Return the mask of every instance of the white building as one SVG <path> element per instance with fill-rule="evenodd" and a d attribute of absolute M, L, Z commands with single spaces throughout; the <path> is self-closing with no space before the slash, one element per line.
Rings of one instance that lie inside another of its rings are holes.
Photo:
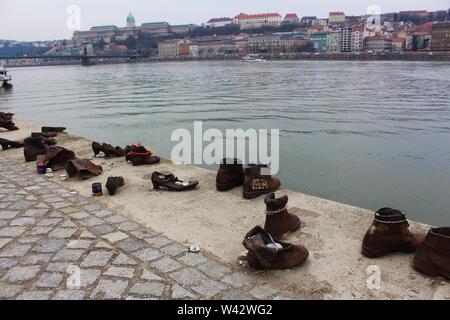
<path fill-rule="evenodd" d="M 282 16 L 277 13 L 255 14 L 250 15 L 245 13 L 241 13 L 233 18 L 234 23 L 238 24 L 242 29 L 249 28 L 256 28 L 266 26 L 276 26 L 282 24 Z"/>
<path fill-rule="evenodd" d="M 233 19 L 232 19 L 228 17 L 225 17 L 221 18 L 213 18 L 209 20 L 206 24 L 206 26 L 213 28 L 225 27 L 226 26 L 233 24 Z"/>

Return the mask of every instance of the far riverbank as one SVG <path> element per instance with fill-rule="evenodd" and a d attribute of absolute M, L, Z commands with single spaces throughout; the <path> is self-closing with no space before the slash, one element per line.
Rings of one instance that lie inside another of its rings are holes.
<path fill-rule="evenodd" d="M 371 53 L 367 52 L 357 53 L 305 53 L 283 54 L 261 54 L 264 58 L 270 61 L 289 60 L 340 61 L 446 61 L 450 62 L 450 52 L 437 52 L 430 51 L 426 52 L 381 53 Z M 139 62 L 144 63 L 159 62 L 182 61 L 211 61 L 234 60 L 240 60 L 242 57 L 235 55 L 220 56 L 192 57 L 188 56 L 168 57 L 129 58 L 93 57 L 89 59 L 91 65 L 107 64 L 130 63 L 134 63 Z M 81 64 L 81 57 L 61 57 L 61 59 L 44 57 L 4 58 L 0 57 L 0 64 L 4 64 L 7 68 L 20 67 L 52 66 L 71 65 L 77 65 Z"/>

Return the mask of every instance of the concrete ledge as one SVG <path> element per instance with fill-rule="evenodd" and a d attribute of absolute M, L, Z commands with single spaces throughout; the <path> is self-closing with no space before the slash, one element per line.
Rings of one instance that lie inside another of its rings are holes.
<path fill-rule="evenodd" d="M 113 197 L 106 195 L 95 200 L 116 211 L 177 241 L 188 244 L 197 244 L 226 263 L 245 269 L 266 284 L 283 288 L 283 294 L 301 299 L 450 299 L 450 283 L 442 278 L 429 278 L 415 271 L 412 267 L 413 255 L 400 253 L 374 260 L 366 258 L 360 254 L 361 241 L 373 218 L 373 213 L 367 210 L 287 190 L 281 190 L 278 194 L 288 194 L 290 207 L 299 208 L 299 214 L 304 224 L 301 230 L 288 236 L 285 241 L 306 246 L 310 252 L 310 258 L 303 266 L 287 271 L 254 272 L 246 267 L 240 267 L 236 258 L 245 250 L 241 243 L 246 232 L 256 225 L 264 223 L 264 206 L 263 197 L 251 200 L 243 200 L 240 187 L 225 193 L 215 191 L 215 172 L 187 165 L 177 165 L 168 160 L 163 160 L 160 164 L 152 166 L 133 167 L 120 159 L 93 159 L 94 163 L 103 165 L 104 172 L 101 176 L 85 181 L 75 180 L 59 181 L 56 174 L 52 180 L 89 197 L 93 181 L 105 183 L 108 176 L 115 175 L 124 176 L 126 185 Z M 180 193 L 151 190 L 149 177 L 154 170 L 169 170 L 182 179 L 197 179 L 200 183 L 197 190 Z M 62 133 L 57 139 L 59 144 L 74 151 L 80 157 L 93 157 L 89 139 Z M 40 131 L 40 126 L 19 120 L 15 120 L 21 131 L 0 132 L 1 137 L 12 140 L 25 138 L 33 131 Z M 369 265 L 378 265 L 381 270 L 381 290 L 368 290 L 366 281 L 368 277 L 366 270 Z M 23 150 L 19 149 L 1 152 L 4 157 L 23 163 Z M 430 226 L 411 221 L 411 228 L 415 231 L 426 233 Z M 27 163 L 27 167 L 34 168 L 36 163 Z"/>

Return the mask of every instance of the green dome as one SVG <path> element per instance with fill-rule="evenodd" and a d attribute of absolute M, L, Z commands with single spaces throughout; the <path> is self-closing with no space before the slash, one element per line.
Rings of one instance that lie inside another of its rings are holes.
<path fill-rule="evenodd" d="M 128 16 L 127 15 L 127 20 L 128 22 L 135 21 L 135 19 L 132 13 L 130 12 Z"/>

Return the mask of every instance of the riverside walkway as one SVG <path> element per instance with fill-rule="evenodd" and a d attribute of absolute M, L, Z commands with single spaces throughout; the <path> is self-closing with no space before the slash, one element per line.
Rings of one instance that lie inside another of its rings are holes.
<path fill-rule="evenodd" d="M 305 265 L 286 271 L 255 271 L 237 261 L 244 249 L 241 243 L 246 232 L 256 225 L 264 223 L 264 199 L 243 200 L 240 188 L 224 193 L 214 190 L 215 172 L 191 166 L 174 164 L 165 158 L 156 166 L 132 167 L 122 159 L 93 159 L 94 163 L 103 165 L 103 175 L 86 181 L 74 180 L 60 181 L 57 176 L 50 178 L 36 173 L 36 163 L 24 163 L 22 149 L 0 151 L 0 299 L 450 299 L 450 283 L 442 278 L 427 277 L 415 271 L 411 265 L 413 255 L 398 253 L 378 259 L 368 259 L 360 254 L 362 238 L 374 217 L 371 211 L 287 190 L 279 190 L 278 195 L 289 195 L 289 209 L 297 211 L 303 223 L 301 230 L 287 236 L 286 242 L 303 244 L 311 253 Z M 201 181 L 197 190 L 180 193 L 151 190 L 148 177 L 155 170 L 171 171 L 185 179 L 195 178 Z M 107 177 L 123 175 L 126 183 L 115 196 L 91 197 L 90 192 L 92 182 L 105 182 Z M 57 137 L 58 144 L 72 150 L 80 157 L 93 157 L 89 140 L 69 134 L 62 134 Z M 0 132 L 0 137 L 11 140 L 22 139 L 39 130 L 40 126 L 15 118 L 19 131 Z M 367 284 L 374 266 L 380 270 L 380 287 L 372 288 Z M 411 227 L 416 232 L 428 232 L 428 225 L 410 221 Z M 188 253 L 189 244 L 198 244 L 202 249 L 200 253 Z"/>

